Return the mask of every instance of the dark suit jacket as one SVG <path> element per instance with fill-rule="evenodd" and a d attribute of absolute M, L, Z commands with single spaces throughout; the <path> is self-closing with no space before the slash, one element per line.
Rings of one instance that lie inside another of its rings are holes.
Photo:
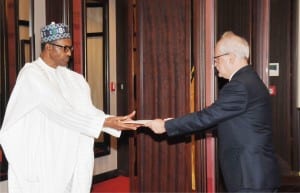
<path fill-rule="evenodd" d="M 165 123 L 167 134 L 171 136 L 188 133 L 205 129 L 217 125 L 218 132 L 219 152 L 220 164 L 226 186 L 229 192 L 233 192 L 242 189 L 255 189 L 259 190 L 272 189 L 279 187 L 279 170 L 272 145 L 271 112 L 270 96 L 266 87 L 257 74 L 249 65 L 236 72 L 232 78 L 220 91 L 218 99 L 209 107 L 201 111 L 192 113 L 185 116 L 170 120 Z"/>

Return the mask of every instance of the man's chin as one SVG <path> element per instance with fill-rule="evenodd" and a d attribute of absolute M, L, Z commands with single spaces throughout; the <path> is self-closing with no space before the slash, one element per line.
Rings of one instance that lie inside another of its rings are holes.
<path fill-rule="evenodd" d="M 69 60 L 65 61 L 62 65 L 63 66 L 68 66 L 69 62 Z"/>
<path fill-rule="evenodd" d="M 69 66 L 68 65 L 68 63 L 62 63 L 64 64 L 60 64 L 60 66 L 65 67 Z"/>

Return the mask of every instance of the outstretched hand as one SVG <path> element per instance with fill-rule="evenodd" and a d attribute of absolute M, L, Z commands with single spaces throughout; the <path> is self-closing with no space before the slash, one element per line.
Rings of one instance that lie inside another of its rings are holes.
<path fill-rule="evenodd" d="M 149 121 L 144 124 L 144 126 L 150 128 L 154 133 L 161 134 L 165 132 L 166 132 L 165 126 L 163 125 L 165 125 L 165 121 L 161 119 L 156 119 Z"/>
<path fill-rule="evenodd" d="M 108 127 L 113 128 L 119 130 L 135 130 L 137 129 L 139 125 L 135 124 L 126 123 L 126 121 L 130 121 L 134 117 L 136 112 L 134 111 L 129 114 L 124 116 L 118 116 L 108 117 L 106 118 L 104 123 L 104 127 Z"/>

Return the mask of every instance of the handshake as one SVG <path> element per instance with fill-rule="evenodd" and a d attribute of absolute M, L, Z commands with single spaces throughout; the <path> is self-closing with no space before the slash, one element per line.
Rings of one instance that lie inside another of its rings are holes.
<path fill-rule="evenodd" d="M 153 132 L 157 134 L 161 134 L 165 132 L 166 132 L 165 126 L 163 125 L 165 125 L 165 121 L 166 119 L 162 120 L 164 119 L 156 119 L 152 120 L 143 120 L 129 121 L 125 123 L 136 125 L 137 129 L 139 127 L 146 127 L 150 128 Z"/>
<path fill-rule="evenodd" d="M 106 118 L 105 123 L 104 121 L 104 126 L 114 128 L 118 130 L 135 130 L 139 128 L 140 127 L 147 127 L 151 129 L 154 133 L 161 134 L 165 132 L 166 132 L 166 130 L 164 126 L 165 125 L 165 121 L 170 119 L 164 119 L 144 120 L 132 120 L 132 119 L 135 115 L 135 111 L 133 111 L 133 112 L 125 116 L 118 116 L 110 117 Z"/>

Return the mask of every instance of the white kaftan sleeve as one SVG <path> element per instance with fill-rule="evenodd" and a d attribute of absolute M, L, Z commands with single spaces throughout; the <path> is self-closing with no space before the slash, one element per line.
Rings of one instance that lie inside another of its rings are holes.
<path fill-rule="evenodd" d="M 114 129 L 109 127 L 103 127 L 102 130 L 103 131 L 106 133 L 107 133 L 115 137 L 118 137 L 118 139 L 121 135 L 121 131 L 119 130 Z M 104 117 L 109 117 L 112 115 L 107 115 Z"/>
<path fill-rule="evenodd" d="M 107 127 L 103 127 L 102 130 L 103 131 L 106 133 L 107 133 L 115 137 L 120 137 L 121 136 L 121 132 L 122 131 L 111 128 Z"/>

